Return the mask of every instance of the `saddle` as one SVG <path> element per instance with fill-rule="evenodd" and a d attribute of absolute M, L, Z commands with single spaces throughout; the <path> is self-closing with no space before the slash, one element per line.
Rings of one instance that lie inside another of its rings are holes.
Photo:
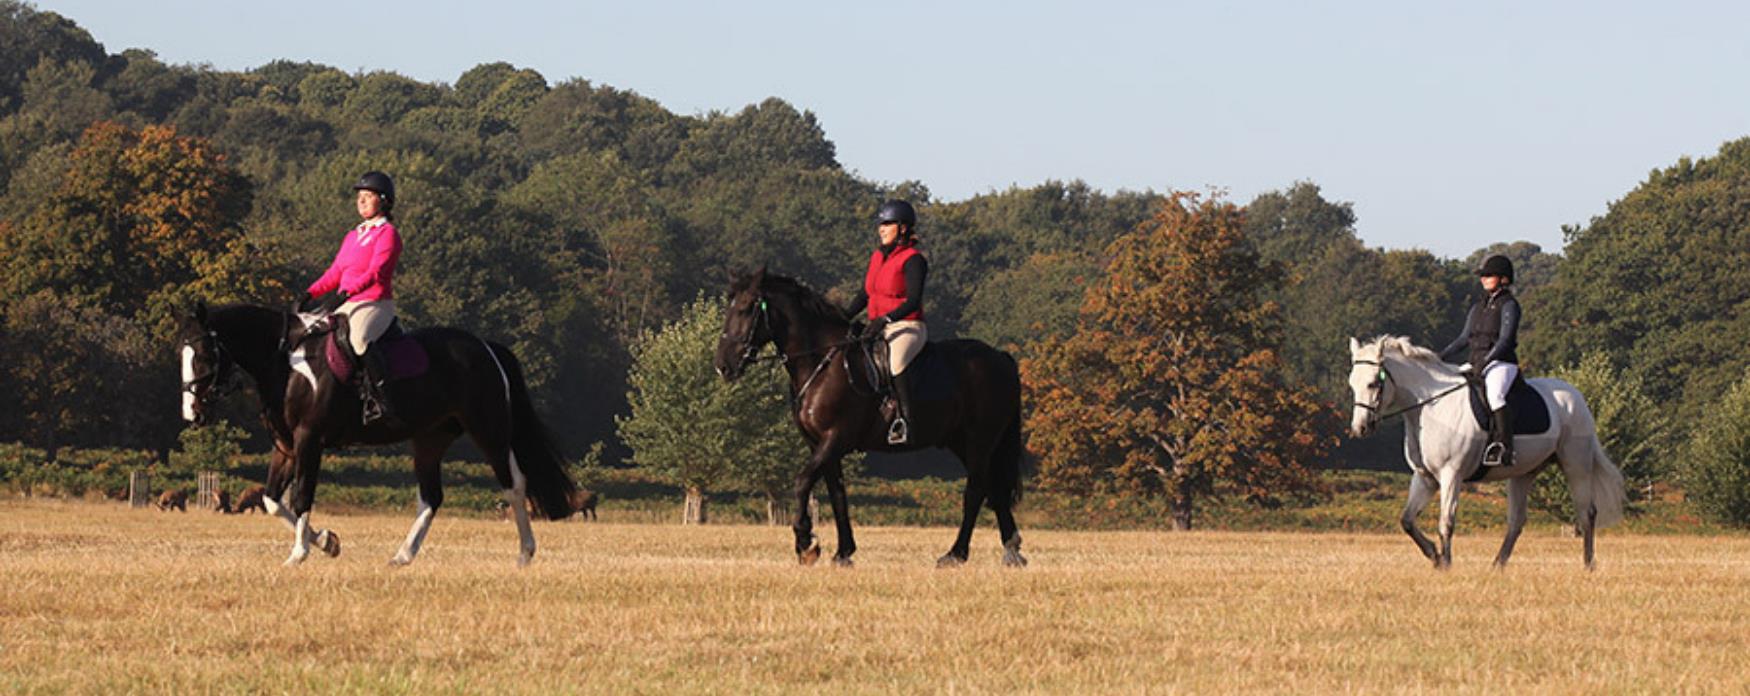
<path fill-rule="evenodd" d="M 948 400 L 952 398 L 957 377 L 952 363 L 938 343 L 928 342 L 900 377 L 908 380 L 914 405 L 918 403 Z M 883 339 L 859 343 L 864 355 L 864 364 L 869 384 L 873 385 L 877 396 L 882 400 L 880 408 L 883 417 L 890 422 L 897 414 L 897 407 L 893 395 L 893 377 L 888 368 L 889 346 Z"/>
<path fill-rule="evenodd" d="M 376 350 L 385 350 L 385 363 L 389 369 L 388 380 L 392 381 L 421 376 L 429 369 L 430 359 L 423 345 L 416 339 L 402 330 L 397 317 L 373 344 Z M 355 355 L 351 349 L 349 321 L 335 320 L 324 346 L 325 353 L 330 372 L 343 384 L 352 384 L 356 374 L 362 371 L 361 356 Z"/>
<path fill-rule="evenodd" d="M 1527 383 L 1522 374 L 1517 376 L 1508 391 L 1507 402 L 1512 411 L 1513 420 L 1512 425 L 1514 435 L 1533 435 L 1545 433 L 1552 427 L 1549 412 L 1541 394 Z M 1480 379 L 1469 379 L 1470 404 L 1480 428 L 1486 431 L 1490 428 L 1491 415 L 1484 386 Z"/>

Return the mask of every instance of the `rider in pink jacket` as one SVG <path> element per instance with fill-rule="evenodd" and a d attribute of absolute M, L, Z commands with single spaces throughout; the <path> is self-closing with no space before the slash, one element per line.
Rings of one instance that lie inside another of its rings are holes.
<path fill-rule="evenodd" d="M 394 186 L 392 180 L 382 172 L 372 171 L 363 175 L 355 186 L 357 211 L 363 221 L 346 235 L 339 251 L 327 271 L 307 288 L 306 299 L 337 291 L 337 299 L 329 302 L 330 311 L 347 315 L 350 332 L 350 343 L 355 355 L 361 356 L 365 373 L 359 381 L 364 406 L 363 417 L 366 424 L 393 416 L 384 388 L 388 373 L 381 350 L 371 350 L 369 346 L 388 329 L 396 315 L 392 282 L 402 247 L 402 242 L 393 223 Z"/>

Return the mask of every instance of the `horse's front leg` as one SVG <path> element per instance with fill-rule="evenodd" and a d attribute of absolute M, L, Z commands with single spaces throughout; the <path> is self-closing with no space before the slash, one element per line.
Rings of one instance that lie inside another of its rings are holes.
<path fill-rule="evenodd" d="M 851 558 L 856 550 L 849 513 L 848 498 L 843 479 L 842 458 L 836 457 L 822 467 L 835 519 L 835 524 L 838 536 L 838 545 L 833 560 L 835 564 L 841 567 L 849 567 L 853 565 Z"/>
<path fill-rule="evenodd" d="M 299 519 L 285 501 L 288 488 L 296 488 L 302 485 L 296 470 L 296 458 L 291 452 L 291 448 L 276 447 L 272 456 L 262 502 L 267 513 L 280 519 L 303 543 L 307 550 L 309 543 L 315 543 L 330 557 L 338 556 L 341 549 L 338 535 L 329 530 L 313 529 L 307 524 L 300 528 Z"/>
<path fill-rule="evenodd" d="M 834 450 L 830 442 L 823 440 L 816 448 L 795 478 L 794 493 L 796 500 L 796 516 L 793 526 L 798 561 L 803 565 L 812 565 L 819 560 L 820 550 L 813 532 L 813 523 L 809 505 L 815 484 L 822 475 L 824 464 Z"/>
<path fill-rule="evenodd" d="M 1440 514 L 1439 525 L 1440 547 L 1439 555 L 1435 560 L 1435 567 L 1442 570 L 1450 569 L 1452 562 L 1452 539 L 1455 528 L 1459 493 L 1461 484 L 1456 473 L 1450 471 L 1443 474 L 1440 480 Z"/>
<path fill-rule="evenodd" d="M 1437 563 L 1437 546 L 1418 528 L 1417 519 L 1437 491 L 1437 483 L 1432 477 L 1424 473 L 1418 473 L 1413 476 L 1407 502 L 1402 514 L 1400 522 L 1403 529 L 1412 539 L 1426 558 Z"/>
<path fill-rule="evenodd" d="M 291 509 L 290 514 L 295 519 L 293 548 L 284 565 L 295 565 L 301 563 L 309 554 L 311 541 L 315 541 L 331 555 L 338 555 L 338 543 L 329 532 L 314 531 L 310 525 L 310 516 L 319 474 L 321 447 L 320 436 L 307 430 L 301 430 L 296 433 L 292 456 L 296 466 L 296 474 L 287 503 Z"/>

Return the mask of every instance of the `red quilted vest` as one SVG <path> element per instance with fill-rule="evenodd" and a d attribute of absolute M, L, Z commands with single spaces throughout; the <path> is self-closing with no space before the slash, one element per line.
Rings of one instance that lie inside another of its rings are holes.
<path fill-rule="evenodd" d="M 865 291 L 868 297 L 868 318 L 872 320 L 896 309 L 907 299 L 903 267 L 906 261 L 921 253 L 912 245 L 898 246 L 884 258 L 879 248 L 872 253 L 865 279 Z M 921 309 L 898 320 L 923 320 Z"/>

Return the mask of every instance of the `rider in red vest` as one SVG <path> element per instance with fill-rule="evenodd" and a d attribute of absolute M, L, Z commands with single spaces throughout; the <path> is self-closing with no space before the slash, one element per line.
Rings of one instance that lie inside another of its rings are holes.
<path fill-rule="evenodd" d="M 908 418 L 911 412 L 910 380 L 901 377 L 908 365 L 923 348 L 927 340 L 922 304 L 928 265 L 924 256 L 917 247 L 916 214 L 912 206 L 904 200 L 891 200 L 881 204 L 877 215 L 880 246 L 871 254 L 863 288 L 846 310 L 852 316 L 866 308 L 868 323 L 861 337 L 868 341 L 880 336 L 889 343 L 889 367 L 899 412 L 888 430 L 889 444 L 905 444 L 908 440 Z"/>

